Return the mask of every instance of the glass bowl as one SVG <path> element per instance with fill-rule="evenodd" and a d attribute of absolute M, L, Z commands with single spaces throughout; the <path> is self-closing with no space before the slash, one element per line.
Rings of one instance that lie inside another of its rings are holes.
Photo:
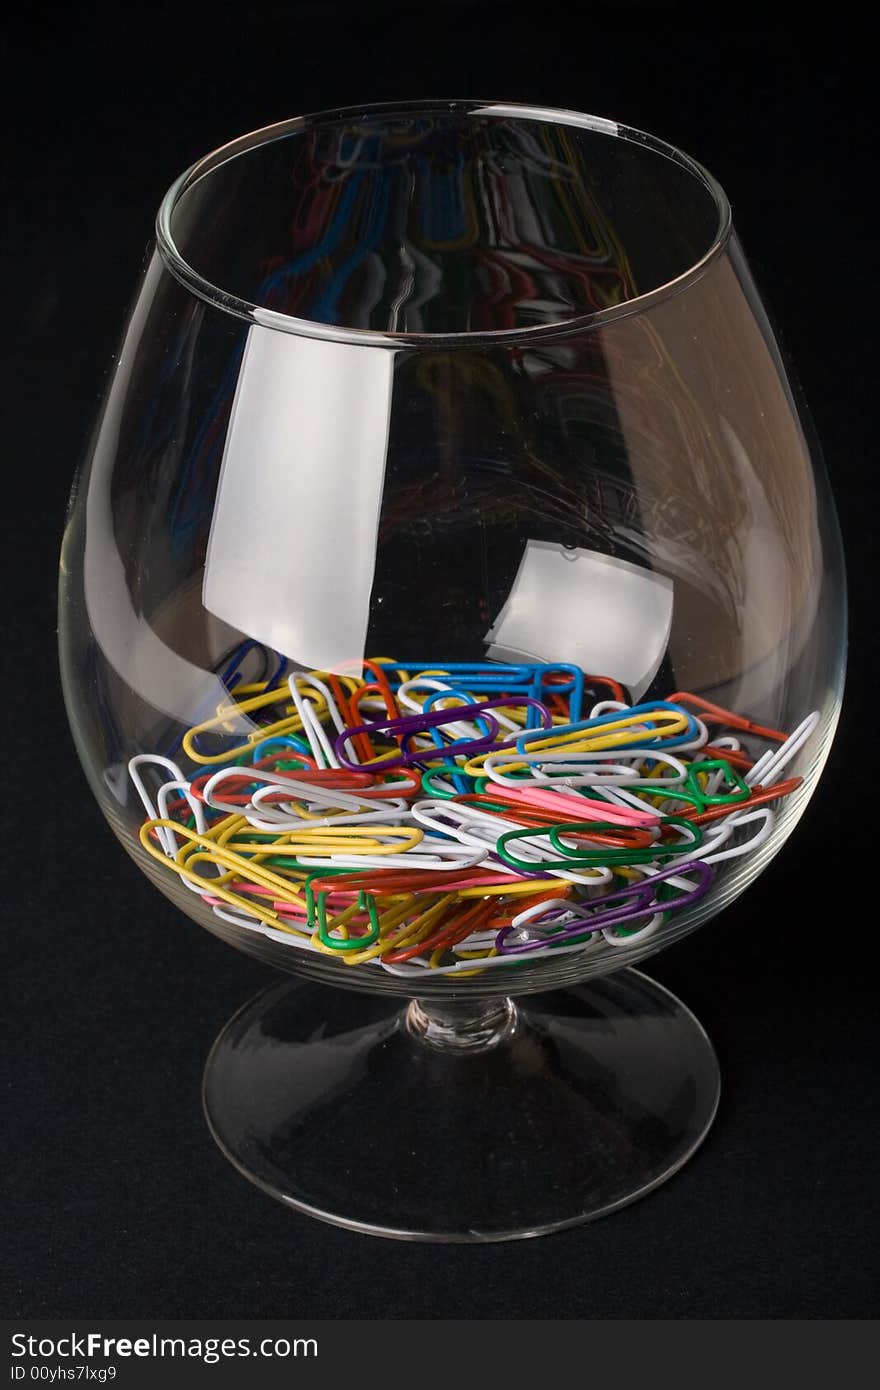
<path fill-rule="evenodd" d="M 815 439 L 733 231 L 727 197 L 701 165 L 658 139 L 590 115 L 496 103 L 432 101 L 343 110 L 295 119 L 241 138 L 201 160 L 170 188 L 71 505 L 60 567 L 60 659 L 70 723 L 89 782 L 115 835 L 161 892 L 221 939 L 298 978 L 264 992 L 224 1029 L 207 1064 L 204 1102 L 214 1137 L 248 1177 L 289 1204 L 345 1226 L 401 1237 L 475 1241 L 533 1234 L 597 1216 L 655 1187 L 693 1153 L 716 1112 L 719 1071 L 709 1042 L 688 1009 L 632 966 L 710 919 L 749 885 L 789 836 L 816 785 L 838 720 L 845 659 L 845 579 L 834 509 Z M 381 1162 L 391 1180 L 352 1183 Z"/>

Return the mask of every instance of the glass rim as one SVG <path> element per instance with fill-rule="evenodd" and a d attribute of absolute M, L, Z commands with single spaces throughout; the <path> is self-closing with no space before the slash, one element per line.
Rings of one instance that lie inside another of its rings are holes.
<path fill-rule="evenodd" d="M 605 118 L 571 110 L 518 103 L 470 100 L 418 100 L 333 108 L 299 116 L 259 128 L 216 148 L 187 168 L 169 188 L 160 205 L 155 222 L 156 245 L 166 267 L 191 293 L 222 311 L 262 327 L 318 339 L 368 346 L 391 347 L 515 346 L 588 331 L 648 309 L 684 291 L 700 279 L 725 249 L 732 232 L 731 206 L 722 186 L 703 165 L 670 143 L 638 129 Z M 701 257 L 679 275 L 650 290 L 612 306 L 562 318 L 552 323 L 498 330 L 461 331 L 446 333 L 385 331 L 343 327 L 289 315 L 245 301 L 202 277 L 178 250 L 171 230 L 171 218 L 179 200 L 197 181 L 230 160 L 246 152 L 296 133 L 353 119 L 407 114 L 460 114 L 544 122 L 587 130 L 642 145 L 684 168 L 702 183 L 716 205 L 719 221 L 713 241 Z"/>

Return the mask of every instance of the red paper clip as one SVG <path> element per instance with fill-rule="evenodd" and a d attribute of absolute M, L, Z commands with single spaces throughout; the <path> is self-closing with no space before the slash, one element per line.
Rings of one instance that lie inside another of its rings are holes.
<path fill-rule="evenodd" d="M 686 706 L 690 705 L 706 715 L 708 722 L 716 723 L 774 741 L 784 743 L 788 737 L 787 733 L 763 726 L 730 710 L 725 709 L 689 692 L 677 692 L 666 697 L 669 702 Z"/>

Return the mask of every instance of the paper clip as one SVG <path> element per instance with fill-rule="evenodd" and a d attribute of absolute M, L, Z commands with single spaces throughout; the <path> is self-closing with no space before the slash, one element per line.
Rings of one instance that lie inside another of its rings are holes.
<path fill-rule="evenodd" d="M 338 767 L 339 763 L 317 713 L 318 705 L 300 689 L 300 681 L 307 682 L 306 690 L 317 691 L 338 734 L 344 730 L 345 724 L 332 693 L 326 684 L 313 674 L 304 676 L 293 674 L 288 677 L 288 684 L 291 696 L 309 745 L 311 753 L 318 767 Z"/>
<path fill-rule="evenodd" d="M 447 662 L 381 662 L 380 664 L 409 679 L 407 673 L 411 671 L 434 677 L 453 676 L 457 684 L 480 692 L 503 691 L 509 694 L 527 695 L 538 704 L 544 704 L 545 684 L 550 677 L 558 673 L 562 679 L 553 683 L 555 694 L 569 694 L 569 718 L 576 720 L 582 716 L 585 677 L 579 667 L 569 663 L 531 663 L 509 664 L 489 662 L 479 663 Z M 528 715 L 525 727 L 530 727 Z"/>
<path fill-rule="evenodd" d="M 756 786 L 750 788 L 750 794 L 747 800 L 741 802 L 734 808 L 737 812 L 749 810 L 784 797 L 790 794 L 803 784 L 803 778 L 795 777 L 768 787 Z M 702 825 L 726 817 L 732 811 L 730 806 L 715 806 L 693 815 L 688 818 L 691 824 Z"/>
<path fill-rule="evenodd" d="M 185 733 L 181 742 L 183 750 L 193 761 L 205 765 L 227 763 L 252 750 L 253 746 L 271 734 L 277 735 L 295 732 L 303 727 L 297 714 L 273 722 L 269 727 L 253 727 L 241 745 L 216 753 L 206 753 L 199 747 L 198 740 L 202 735 L 226 730 L 225 737 L 231 737 L 228 729 L 243 717 L 283 702 L 287 704 L 290 699 L 289 688 L 285 685 L 253 694 L 249 693 L 245 698 L 220 707 L 214 716 L 195 725 Z"/>
<path fill-rule="evenodd" d="M 493 800 L 489 792 L 468 793 L 455 798 L 455 807 L 468 806 L 498 818 L 499 822 L 505 820 L 510 828 L 517 826 L 552 826 L 560 823 L 560 816 L 556 810 L 546 810 L 539 807 L 513 804 L 499 800 Z M 657 830 L 650 826 L 640 827 L 630 824 L 622 823 L 612 831 L 591 834 L 591 839 L 614 846 L 626 846 L 645 847 L 657 840 Z M 416 815 L 415 805 L 412 813 Z"/>
<path fill-rule="evenodd" d="M 445 832 L 466 845 L 480 849 L 495 862 L 491 865 L 499 872 L 510 872 L 512 866 L 497 862 L 499 837 L 505 830 L 515 831 L 519 828 L 516 821 L 506 820 L 476 807 L 443 801 L 436 803 L 426 801 L 414 804 L 412 813 L 417 822 L 436 832 Z M 559 876 L 572 883 L 580 883 L 590 887 L 598 887 L 611 879 L 610 871 L 601 866 L 590 867 L 587 873 L 576 872 L 578 865 L 563 866 Z M 527 866 L 528 871 L 541 873 L 546 871 L 546 867 L 540 860 L 540 855 L 535 853 L 535 861 Z M 618 844 L 623 843 L 618 832 Z M 531 833 L 541 834 L 540 830 Z"/>
<path fill-rule="evenodd" d="M 335 750 L 341 765 L 356 769 L 363 765 L 351 763 L 345 751 L 348 740 L 359 734 L 401 736 L 401 749 L 399 753 L 372 758 L 368 765 L 371 771 L 382 771 L 400 766 L 411 766 L 420 762 L 435 761 L 438 755 L 436 748 L 408 751 L 404 745 L 414 737 L 448 725 L 462 718 L 469 719 L 482 715 L 486 718 L 490 731 L 485 737 L 468 741 L 459 741 L 456 748 L 457 756 L 485 751 L 505 745 L 497 742 L 499 726 L 490 711 L 520 705 L 537 706 L 545 729 L 552 728 L 552 718 L 547 708 L 529 697 L 520 697 L 515 701 L 506 698 L 479 702 L 457 707 L 453 710 L 442 710 L 394 719 L 381 720 L 348 728 L 336 739 Z"/>
<path fill-rule="evenodd" d="M 685 845 L 678 844 L 672 845 L 659 841 L 641 849 L 631 846 L 624 849 L 615 849 L 604 845 L 597 849 L 587 850 L 580 845 L 570 846 L 561 837 L 576 836 L 589 842 L 591 829 L 601 832 L 619 831 L 620 827 L 610 822 L 579 821 L 548 826 L 545 830 L 530 828 L 506 831 L 498 838 L 496 852 L 503 861 L 516 871 L 533 867 L 533 861 L 518 859 L 506 847 L 513 841 L 525 841 L 531 849 L 537 849 L 542 854 L 541 867 L 545 869 L 583 868 L 643 864 L 695 849 L 702 843 L 702 831 L 690 821 L 676 816 L 665 817 L 664 826 L 683 830 L 690 838 Z M 548 840 L 552 850 L 563 857 L 556 860 L 546 857 L 544 846 L 535 844 L 536 839 Z"/>
<path fill-rule="evenodd" d="M 591 813 L 618 824 L 648 826 L 658 824 L 661 814 L 648 806 L 630 807 L 613 805 L 608 802 L 583 796 L 576 791 L 566 795 L 564 791 L 526 784 L 515 786 L 506 783 L 495 787 L 495 793 L 500 801 L 517 806 L 534 807 L 554 813 L 558 820 L 575 817 L 577 812 L 582 812 L 581 820 Z"/>
<path fill-rule="evenodd" d="M 385 959 L 390 963 L 395 964 L 403 963 L 415 955 L 430 952 L 439 958 L 448 949 L 470 937 L 488 916 L 492 905 L 479 900 L 461 912 L 456 912 L 450 920 L 443 922 L 417 943 L 404 948 L 397 947 L 386 955 Z"/>
<path fill-rule="evenodd" d="M 349 907 L 332 919 L 328 920 L 326 907 L 327 893 L 322 892 L 317 895 L 317 938 L 321 945 L 332 951 L 362 950 L 373 945 L 379 936 L 380 928 L 375 901 L 370 894 L 360 894 L 357 903 Z M 349 937 L 348 930 L 353 918 L 366 909 L 368 929 L 365 936 Z M 343 936 L 335 936 L 331 933 L 343 929 Z"/>
<path fill-rule="evenodd" d="M 820 711 L 814 711 L 804 719 L 777 750 L 769 750 L 754 765 L 746 775 L 745 781 L 752 785 L 770 786 L 777 778 L 779 774 L 811 737 L 820 720 Z"/>
<path fill-rule="evenodd" d="M 352 723 L 356 722 L 361 712 L 361 705 L 367 700 L 381 699 L 387 718 L 395 719 L 401 717 L 402 713 L 394 693 L 384 675 L 380 672 L 380 678 L 373 682 L 362 684 L 353 692 L 349 702 L 349 711 Z M 369 739 L 364 739 L 365 744 L 369 749 Z"/>
<path fill-rule="evenodd" d="M 699 813 L 713 806 L 732 807 L 749 799 L 750 789 L 743 777 L 725 759 L 700 759 L 689 764 L 685 785 L 669 788 L 662 793 L 666 803 L 684 802 L 694 806 Z M 708 787 L 701 784 L 700 778 L 709 778 L 712 773 L 720 774 L 720 778 L 715 778 L 709 784 L 715 789 L 710 791 Z M 716 789 L 722 783 L 731 789 L 722 793 Z"/>
<path fill-rule="evenodd" d="M 449 779 L 444 777 L 442 769 L 425 769 L 421 774 L 421 787 L 431 798 L 444 799 L 454 799 L 457 795 L 456 788 Z"/>
<path fill-rule="evenodd" d="M 718 724 L 776 742 L 784 743 L 788 736 L 785 732 L 761 725 L 748 718 L 726 709 L 690 692 L 675 692 L 667 697 L 668 701 L 675 704 L 692 707 L 700 711 L 706 721 Z"/>
<path fill-rule="evenodd" d="M 567 912 L 561 925 L 554 928 L 554 919 L 558 921 L 559 913 L 555 912 L 548 923 L 538 923 L 552 931 L 552 938 L 542 937 L 511 942 L 509 938 L 515 929 L 511 926 L 502 929 L 496 940 L 496 949 L 502 954 L 520 954 L 570 940 L 574 936 L 598 932 L 656 912 L 668 913 L 696 903 L 705 897 L 713 878 L 713 868 L 703 860 L 695 859 L 680 865 L 669 866 L 645 879 L 594 900 L 588 913 Z M 696 885 L 690 885 L 675 898 L 659 900 L 657 896 L 658 888 L 669 880 L 679 879 L 685 882 L 691 874 L 697 877 Z M 611 903 L 622 903 L 623 907 L 610 907 Z"/>
<path fill-rule="evenodd" d="M 175 785 L 185 785 L 182 771 L 174 761 L 167 757 L 157 754 L 137 754 L 128 761 L 128 773 L 149 819 L 162 820 L 157 803 L 150 797 L 140 772 L 141 767 L 154 766 L 170 773 Z M 173 858 L 178 847 L 173 830 L 163 827 L 157 829 L 157 837 L 166 854 Z M 193 810 L 191 798 L 187 795 L 187 800 Z"/>
<path fill-rule="evenodd" d="M 555 727 L 549 735 L 538 737 L 533 733 L 522 734 L 516 741 L 517 750 L 524 753 L 556 749 L 587 752 L 636 746 L 649 750 L 655 743 L 666 749 L 685 744 L 699 733 L 695 719 L 685 710 L 667 701 L 654 701 L 630 707 L 625 711 L 614 711 L 596 718 Z"/>
<path fill-rule="evenodd" d="M 245 659 L 252 651 L 258 653 L 262 659 L 261 669 L 253 675 L 252 681 L 265 683 L 267 688 L 276 684 L 281 677 L 288 663 L 286 658 L 252 639 L 245 639 L 232 653 L 226 666 L 218 673 L 220 681 L 231 691 L 236 685 L 243 682 L 243 667 Z M 275 658 L 275 670 L 269 675 L 270 656 Z"/>
<path fill-rule="evenodd" d="M 481 730 L 479 725 L 486 722 L 485 716 L 477 716 L 471 727 L 467 721 L 451 722 L 446 726 L 450 732 L 458 735 L 452 742 L 446 742 L 438 727 L 430 728 L 429 734 L 436 748 L 442 752 L 442 761 L 450 770 L 448 775 L 457 792 L 464 793 L 470 789 L 469 779 L 457 770 L 456 758 L 473 746 L 467 741 L 492 734 L 490 729 Z M 438 701 L 453 698 L 459 701 L 459 706 L 444 706 L 444 708 L 458 708 L 472 704 L 472 699 L 468 693 L 452 689 L 444 692 L 436 692 L 429 696 L 423 707 L 424 712 L 431 712 Z M 497 711 L 493 716 L 496 732 L 502 727 L 502 718 L 511 733 L 517 734 L 520 728 Z"/>
<path fill-rule="evenodd" d="M 216 673 L 218 680 L 229 692 L 243 681 L 243 664 L 251 652 L 257 652 L 262 658 L 260 669 L 254 675 L 254 679 L 268 685 L 274 685 L 280 678 L 287 665 L 287 659 L 263 645 L 251 639 L 245 639 L 224 658 L 225 662 Z M 175 738 L 167 751 L 171 757 L 179 752 L 183 743 L 184 734 Z M 276 665 L 271 677 L 269 675 L 270 657 L 276 658 Z M 201 708 L 206 705 L 207 701 L 201 700 Z"/>
<path fill-rule="evenodd" d="M 235 872 L 244 880 L 251 879 L 262 886 L 271 888 L 282 896 L 290 892 L 290 885 L 260 864 L 237 855 L 203 835 L 172 822 L 152 820 L 145 821 L 139 833 L 140 843 L 150 856 L 173 868 L 182 877 L 194 882 L 213 895 L 221 897 L 233 906 L 250 912 L 271 925 L 276 925 L 280 917 L 277 913 L 249 903 L 215 879 L 207 879 L 190 867 L 183 857 L 181 850 L 173 861 L 151 843 L 151 835 L 163 828 L 169 828 L 188 840 L 197 852 L 199 861 L 209 860 L 213 864 L 219 863 Z M 196 861 L 196 853 L 188 856 Z"/>
<path fill-rule="evenodd" d="M 251 768 L 246 771 L 238 767 L 221 769 L 204 779 L 199 794 L 203 800 L 216 809 L 237 813 L 241 809 L 235 801 L 228 801 L 218 796 L 217 789 L 222 783 L 231 781 L 239 786 L 243 781 L 269 787 L 291 804 L 298 802 L 321 804 L 337 809 L 339 815 L 347 811 L 360 813 L 380 809 L 370 804 L 373 798 L 364 797 L 357 787 L 352 791 L 342 790 L 340 786 L 352 773 L 337 769 L 318 769 L 300 774 Z M 278 821 L 292 819 L 294 828 L 299 828 L 304 817 L 285 813 L 260 805 L 260 813 L 271 821 L 267 829 L 278 828 Z M 388 799 L 384 809 L 404 813 L 408 807 L 406 801 L 400 798 Z M 255 794 L 250 794 L 248 805 L 253 804 Z M 231 794 L 236 797 L 242 793 L 236 791 Z"/>
<path fill-rule="evenodd" d="M 755 809 L 731 815 L 718 823 L 711 825 L 702 845 L 697 851 L 691 850 L 691 858 L 701 858 L 710 865 L 752 853 L 769 840 L 776 823 L 776 815 L 768 806 L 762 806 Z M 756 823 L 758 829 L 746 840 L 726 848 L 722 848 L 740 827 Z"/>
<path fill-rule="evenodd" d="M 538 783 L 544 790 L 589 787 L 605 796 L 607 788 L 620 787 L 632 790 L 674 788 L 685 783 L 687 771 L 685 764 L 678 758 L 658 748 L 625 748 L 619 754 L 619 762 L 608 762 L 608 752 L 593 752 L 549 751 L 541 753 L 492 753 L 481 760 L 482 770 L 490 783 L 518 788 Z M 638 765 L 648 761 L 653 765 L 650 774 L 641 776 Z M 671 768 L 671 775 L 660 777 L 657 771 L 661 765 Z M 638 803 L 637 809 L 646 809 L 643 803 Z"/>
<path fill-rule="evenodd" d="M 427 698 L 420 704 L 413 696 L 412 692 L 417 689 L 423 689 L 436 693 L 461 698 L 466 703 L 473 703 L 472 693 L 458 691 L 448 683 L 437 678 L 421 675 L 400 684 L 397 693 L 399 703 L 415 714 L 431 707 Z M 497 709 L 493 716 L 501 728 L 505 729 L 511 734 L 518 734 L 521 730 L 521 726 Z M 457 726 L 462 731 L 460 737 L 466 737 L 467 724 L 462 722 Z M 454 731 L 456 726 L 450 724 L 450 731 Z"/>
<path fill-rule="evenodd" d="M 426 901 L 409 895 L 397 901 L 390 902 L 379 917 L 379 936 L 373 943 L 358 950 L 347 951 L 343 959 L 347 965 L 361 964 L 380 959 L 388 959 L 391 953 L 412 946 L 416 952 L 423 950 L 425 938 L 431 933 L 437 922 L 445 916 L 456 901 L 455 894 L 448 894 Z"/>

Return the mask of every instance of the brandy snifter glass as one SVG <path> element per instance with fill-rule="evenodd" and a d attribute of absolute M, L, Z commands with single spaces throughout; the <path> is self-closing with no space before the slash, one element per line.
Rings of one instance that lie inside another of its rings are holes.
<path fill-rule="evenodd" d="M 601 1215 L 655 1188 L 694 1152 L 715 1116 L 720 1075 L 710 1042 L 685 1005 L 633 967 L 713 918 L 757 877 L 792 831 L 817 783 L 838 720 L 845 660 L 845 579 L 835 514 L 818 448 L 737 240 L 724 191 L 694 159 L 644 133 L 576 112 L 476 101 L 429 101 L 324 112 L 254 132 L 201 159 L 168 192 L 70 509 L 60 568 L 60 657 L 70 723 L 90 785 L 116 837 L 156 887 L 197 924 L 284 974 L 224 1028 L 207 1063 L 203 1103 L 217 1143 L 248 1178 L 289 1205 L 350 1228 L 404 1238 L 475 1241 L 533 1235 Z"/>

